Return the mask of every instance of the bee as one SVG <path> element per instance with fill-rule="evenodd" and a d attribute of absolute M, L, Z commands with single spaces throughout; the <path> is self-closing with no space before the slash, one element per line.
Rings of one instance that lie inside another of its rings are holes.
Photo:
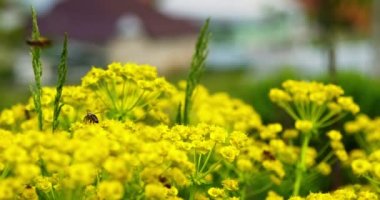
<path fill-rule="evenodd" d="M 37 39 L 30 39 L 26 40 L 26 42 L 29 46 L 34 47 L 38 47 L 42 48 L 50 46 L 52 42 L 50 39 L 44 37 L 40 37 Z"/>
<path fill-rule="evenodd" d="M 269 151 L 267 150 L 265 150 L 261 153 L 263 154 L 263 158 L 266 160 L 272 160 L 272 161 L 276 159 L 274 155 Z"/>
<path fill-rule="evenodd" d="M 88 111 L 87 112 L 87 113 L 83 120 L 85 123 L 89 123 L 93 124 L 95 123 L 99 123 L 98 117 L 94 114 Z"/>

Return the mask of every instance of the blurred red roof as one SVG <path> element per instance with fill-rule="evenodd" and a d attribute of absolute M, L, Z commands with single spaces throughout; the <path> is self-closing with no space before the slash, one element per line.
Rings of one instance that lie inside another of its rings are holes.
<path fill-rule="evenodd" d="M 154 38 L 163 37 L 169 37 L 187 34 L 192 34 L 198 32 L 198 27 L 194 24 L 188 21 L 172 18 L 158 12 L 152 5 L 151 1 L 146 0 L 65 0 L 60 2 L 47 14 L 39 17 L 38 22 L 40 30 L 43 35 L 51 36 L 62 35 L 67 32 L 71 38 L 90 41 L 97 41 L 101 42 L 106 41 L 116 34 L 117 30 L 117 22 L 120 17 L 130 14 L 136 16 L 141 20 L 144 30 L 149 36 Z"/>

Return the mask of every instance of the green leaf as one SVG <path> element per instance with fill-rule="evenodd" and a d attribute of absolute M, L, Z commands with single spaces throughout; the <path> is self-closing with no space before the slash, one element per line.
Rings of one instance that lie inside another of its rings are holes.
<path fill-rule="evenodd" d="M 192 99 L 194 91 L 196 87 L 199 83 L 203 72 L 205 68 L 205 63 L 208 53 L 208 43 L 210 38 L 209 25 L 210 19 L 208 18 L 202 27 L 196 43 L 194 55 L 193 55 L 189 74 L 187 80 L 184 107 L 182 118 L 182 124 L 188 125 L 190 118 L 190 112 L 192 104 Z"/>
<path fill-rule="evenodd" d="M 58 118 L 63 104 L 61 104 L 61 99 L 63 87 L 65 82 L 66 82 L 67 72 L 67 58 L 68 54 L 67 45 L 67 33 L 65 33 L 63 47 L 62 52 L 60 58 L 60 63 L 58 67 L 58 78 L 56 86 L 56 94 L 54 104 L 53 123 L 53 128 L 52 126 L 53 132 L 57 128 L 58 124 Z"/>
<path fill-rule="evenodd" d="M 180 102 L 177 109 L 176 122 L 177 124 L 181 124 L 182 120 L 182 115 L 181 117 L 182 113 L 182 105 Z"/>
<path fill-rule="evenodd" d="M 35 109 L 38 115 L 38 126 L 41 131 L 43 128 L 43 116 L 41 103 L 42 89 L 41 83 L 42 71 L 42 63 L 40 58 L 40 54 L 41 50 L 39 47 L 36 46 L 32 47 L 31 46 L 32 62 L 33 69 L 35 80 L 35 85 L 32 90 Z M 36 12 L 32 6 L 32 39 L 37 41 L 40 37 L 40 33 L 38 28 Z"/>

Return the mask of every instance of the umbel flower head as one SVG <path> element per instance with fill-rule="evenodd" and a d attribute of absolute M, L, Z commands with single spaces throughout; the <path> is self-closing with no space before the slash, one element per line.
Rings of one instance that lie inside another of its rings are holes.
<path fill-rule="evenodd" d="M 95 92 L 95 96 L 102 104 L 109 116 L 113 116 L 113 118 L 124 120 L 131 117 L 131 114 L 134 108 L 138 107 L 143 108 L 153 104 L 155 100 L 164 94 L 170 94 L 173 90 L 173 86 L 162 77 L 158 77 L 156 69 L 154 67 L 147 65 L 139 65 L 132 63 L 128 63 L 123 65 L 120 63 L 111 63 L 106 70 L 94 67 L 89 73 L 82 78 L 82 86 Z"/>
<path fill-rule="evenodd" d="M 325 85 L 324 83 L 301 81 L 289 80 L 282 84 L 283 89 L 274 88 L 270 91 L 269 96 L 271 100 L 285 110 L 296 122 L 296 128 L 304 132 L 308 132 L 320 128 L 328 126 L 340 119 L 348 113 L 357 114 L 361 108 L 353 101 L 352 97 L 342 96 L 344 92 L 342 88 L 336 85 L 330 84 Z"/>

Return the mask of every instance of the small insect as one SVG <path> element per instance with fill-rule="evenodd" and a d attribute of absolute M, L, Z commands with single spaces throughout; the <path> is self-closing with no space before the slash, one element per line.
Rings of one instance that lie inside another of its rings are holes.
<path fill-rule="evenodd" d="M 87 113 L 83 120 L 85 123 L 89 123 L 93 124 L 95 123 L 99 123 L 98 117 L 94 114 L 88 111 L 87 112 Z"/>
<path fill-rule="evenodd" d="M 261 153 L 263 154 L 263 158 L 266 160 L 272 160 L 272 161 L 276 159 L 274 155 L 269 151 L 267 150 L 265 150 Z"/>
<path fill-rule="evenodd" d="M 169 189 L 171 188 L 171 186 L 166 177 L 165 177 L 161 175 L 159 176 L 159 180 L 164 186 L 165 187 Z"/>
<path fill-rule="evenodd" d="M 30 111 L 26 109 L 24 109 L 25 118 L 28 120 L 31 118 L 30 113 Z"/>
<path fill-rule="evenodd" d="M 50 46 L 52 43 L 53 42 L 49 39 L 44 37 L 40 37 L 37 39 L 30 39 L 26 40 L 26 43 L 30 46 L 34 47 L 38 47 L 42 48 Z"/>

